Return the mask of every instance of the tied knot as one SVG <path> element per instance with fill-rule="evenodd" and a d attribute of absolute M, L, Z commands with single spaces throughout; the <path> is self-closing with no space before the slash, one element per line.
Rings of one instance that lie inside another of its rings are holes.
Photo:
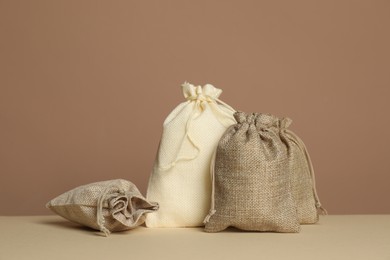
<path fill-rule="evenodd" d="M 288 128 L 291 124 L 292 123 L 292 119 L 291 119 L 287 117 L 283 118 L 279 120 L 279 125 L 280 129 L 284 130 Z"/>
<path fill-rule="evenodd" d="M 259 129 L 266 129 L 274 127 L 278 127 L 279 120 L 276 116 L 269 114 L 258 114 L 256 118 L 256 127 Z"/>
<path fill-rule="evenodd" d="M 222 90 L 214 87 L 213 85 L 209 84 L 204 85 L 203 87 L 201 86 L 195 86 L 187 82 L 186 82 L 182 85 L 183 93 L 184 97 L 188 100 L 192 101 L 209 102 L 216 100 L 220 95 L 222 92 Z"/>
<path fill-rule="evenodd" d="M 114 186 L 109 186 L 103 191 L 98 199 L 97 214 L 97 221 L 100 229 L 107 237 L 110 233 L 110 229 L 109 231 L 105 226 L 106 222 L 103 213 L 103 208 L 108 208 L 111 214 L 116 214 L 119 212 L 127 216 L 128 215 L 127 211 L 129 204 L 129 200 L 127 192 L 122 188 L 117 188 Z"/>
<path fill-rule="evenodd" d="M 237 123 L 241 124 L 246 123 L 250 125 L 255 124 L 256 128 L 260 130 L 261 129 L 267 129 L 272 128 L 284 130 L 290 126 L 292 122 L 293 121 L 289 118 L 284 118 L 280 119 L 277 117 L 273 115 L 269 114 L 261 114 L 255 113 L 247 114 L 243 112 L 236 112 L 234 115 L 235 120 L 236 118 Z"/>
<path fill-rule="evenodd" d="M 129 198 L 123 193 L 118 196 L 109 198 L 108 203 L 108 207 L 112 212 L 113 213 L 121 212 L 122 214 L 126 215 L 126 214 L 129 209 L 131 210 L 131 208 L 129 206 Z"/>
<path fill-rule="evenodd" d="M 112 186 L 108 188 L 101 194 L 100 199 L 102 208 L 107 208 L 116 212 L 119 211 L 117 210 L 122 211 L 126 209 L 129 203 L 129 192 L 125 190 L 126 189 L 113 187 Z"/>
<path fill-rule="evenodd" d="M 247 114 L 243 112 L 236 112 L 235 114 L 234 112 L 234 117 L 239 124 L 247 123 L 248 124 L 254 124 L 256 120 L 257 116 L 257 114 L 255 113 Z"/>

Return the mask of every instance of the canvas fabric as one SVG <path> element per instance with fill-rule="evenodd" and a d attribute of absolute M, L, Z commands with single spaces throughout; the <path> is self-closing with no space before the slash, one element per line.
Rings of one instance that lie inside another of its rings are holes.
<path fill-rule="evenodd" d="M 205 219 L 205 232 L 219 232 L 230 226 L 243 230 L 252 231 L 299 232 L 300 228 L 296 206 L 293 199 L 287 152 L 286 148 L 279 136 L 279 131 L 275 124 L 278 119 L 272 115 L 256 114 L 246 114 L 240 111 L 234 114 L 237 123 L 229 128 L 222 137 L 218 145 L 215 156 L 215 161 L 210 168 L 214 169 L 213 178 L 213 184 L 212 201 L 210 213 Z"/>
<path fill-rule="evenodd" d="M 186 83 L 181 86 L 186 101 L 178 105 L 168 116 L 163 124 L 163 131 L 159 147 L 150 178 L 147 191 L 147 199 L 159 202 L 160 208 L 158 212 L 148 215 L 146 221 L 147 227 L 194 227 L 203 225 L 203 219 L 207 214 L 210 207 L 211 182 L 210 173 L 210 164 L 212 155 L 221 136 L 229 126 L 235 123 L 233 115 L 234 109 L 218 99 L 222 91 L 209 84 L 202 87 Z"/>
<path fill-rule="evenodd" d="M 73 222 L 78 223 L 103 232 L 107 235 L 111 232 L 129 230 L 144 223 L 146 214 L 158 210 L 158 204 L 154 202 L 150 202 L 145 199 L 134 184 L 129 181 L 119 179 L 107 181 L 97 182 L 81 186 L 64 193 L 47 203 L 46 207 L 59 215 Z"/>
<path fill-rule="evenodd" d="M 287 128 L 292 124 L 292 120 L 288 118 L 279 119 L 278 125 L 280 132 L 280 136 L 287 149 L 288 164 L 291 177 L 291 184 L 293 197 L 297 206 L 299 222 L 302 224 L 309 224 L 316 223 L 319 218 L 319 212 L 326 214 L 326 210 L 322 208 L 315 186 L 315 178 L 313 166 L 307 149 L 303 141 L 292 131 Z"/>

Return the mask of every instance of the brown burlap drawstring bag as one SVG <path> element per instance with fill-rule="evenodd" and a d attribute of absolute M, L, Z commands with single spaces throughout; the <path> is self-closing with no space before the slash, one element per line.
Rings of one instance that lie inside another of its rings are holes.
<path fill-rule="evenodd" d="M 315 178 L 313 166 L 308 152 L 304 143 L 295 133 L 288 129 L 287 129 L 292 122 L 292 120 L 288 118 L 279 119 L 280 137 L 287 148 L 288 165 L 291 176 L 291 184 L 294 200 L 297 206 L 299 222 L 302 224 L 307 224 L 316 223 L 318 220 L 318 211 L 326 215 L 326 210 L 321 205 L 315 186 Z"/>
<path fill-rule="evenodd" d="M 57 214 L 71 221 L 102 231 L 106 236 L 111 232 L 129 230 L 144 223 L 146 217 L 146 213 L 155 212 L 158 208 L 158 204 L 154 202 L 150 202 L 145 199 L 134 184 L 129 181 L 118 179 L 93 183 L 81 186 L 66 192 L 47 203 L 46 207 L 50 209 Z"/>
<path fill-rule="evenodd" d="M 231 226 L 244 230 L 253 231 L 299 232 L 300 228 L 296 207 L 292 196 L 287 154 L 286 148 L 279 136 L 279 131 L 275 124 L 278 119 L 270 115 L 246 114 L 238 111 L 234 116 L 238 123 L 230 127 L 224 134 L 219 142 L 215 155 L 213 179 L 211 210 L 205 220 L 205 232 L 216 232 L 221 231 Z"/>

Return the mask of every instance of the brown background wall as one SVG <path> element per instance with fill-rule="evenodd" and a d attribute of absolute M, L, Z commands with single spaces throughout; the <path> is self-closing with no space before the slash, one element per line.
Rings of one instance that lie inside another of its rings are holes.
<path fill-rule="evenodd" d="M 35 214 L 51 214 L 43 207 L 48 200 L 73 187 L 95 181 L 118 178 L 130 179 L 144 192 L 160 138 L 163 120 L 178 103 L 183 101 L 180 86 L 185 80 L 195 84 L 211 83 L 225 91 L 220 98 L 239 110 L 250 112 L 256 111 L 291 117 L 294 121 L 292 129 L 298 133 L 307 144 L 315 166 L 318 189 L 323 203 L 331 214 L 370 213 L 390 213 L 389 165 L 390 127 L 389 113 L 390 75 L 390 2 L 377 0 L 355 1 L 181 1 L 41 1 L 0 1 L 0 215 Z"/>

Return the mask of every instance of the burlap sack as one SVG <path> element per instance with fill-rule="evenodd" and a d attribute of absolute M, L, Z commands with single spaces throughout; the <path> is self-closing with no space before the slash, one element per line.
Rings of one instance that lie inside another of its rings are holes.
<path fill-rule="evenodd" d="M 270 115 L 246 114 L 238 111 L 234 116 L 238 123 L 232 126 L 225 132 L 218 145 L 216 152 L 213 183 L 213 189 L 211 210 L 205 221 L 205 232 L 216 232 L 221 231 L 231 226 L 244 230 L 253 231 L 299 232 L 300 228 L 296 208 L 291 191 L 290 175 L 289 171 L 287 153 L 285 146 L 280 139 L 278 129 L 273 125 L 278 119 Z"/>
<path fill-rule="evenodd" d="M 287 129 L 292 122 L 292 120 L 288 118 L 279 119 L 280 136 L 282 141 L 287 148 L 288 165 L 291 176 L 291 184 L 293 197 L 297 206 L 299 222 L 302 224 L 310 224 L 318 222 L 318 212 L 326 214 L 326 210 L 322 208 L 321 204 L 316 191 L 315 184 L 315 179 L 313 167 L 309 154 L 303 142 L 295 133 L 288 129 Z"/>
<path fill-rule="evenodd" d="M 163 125 L 163 131 L 157 155 L 149 181 L 147 192 L 147 199 L 159 202 L 160 208 L 158 212 L 148 215 L 146 221 L 147 227 L 189 227 L 202 226 L 204 219 L 210 208 L 211 185 L 210 166 L 212 155 L 221 137 L 228 127 L 235 123 L 233 116 L 234 109 L 218 99 L 222 91 L 209 84 L 202 87 L 186 83 L 181 86 L 186 101 L 178 105 L 167 117 Z"/>
<path fill-rule="evenodd" d="M 118 179 L 93 183 L 81 186 L 64 193 L 47 203 L 46 207 L 50 209 L 57 214 L 69 220 L 101 231 L 108 235 L 110 232 L 128 230 L 140 225 L 145 222 L 146 213 L 153 212 L 158 209 L 158 204 L 154 202 L 150 202 L 145 199 L 134 184 L 129 181 Z"/>

